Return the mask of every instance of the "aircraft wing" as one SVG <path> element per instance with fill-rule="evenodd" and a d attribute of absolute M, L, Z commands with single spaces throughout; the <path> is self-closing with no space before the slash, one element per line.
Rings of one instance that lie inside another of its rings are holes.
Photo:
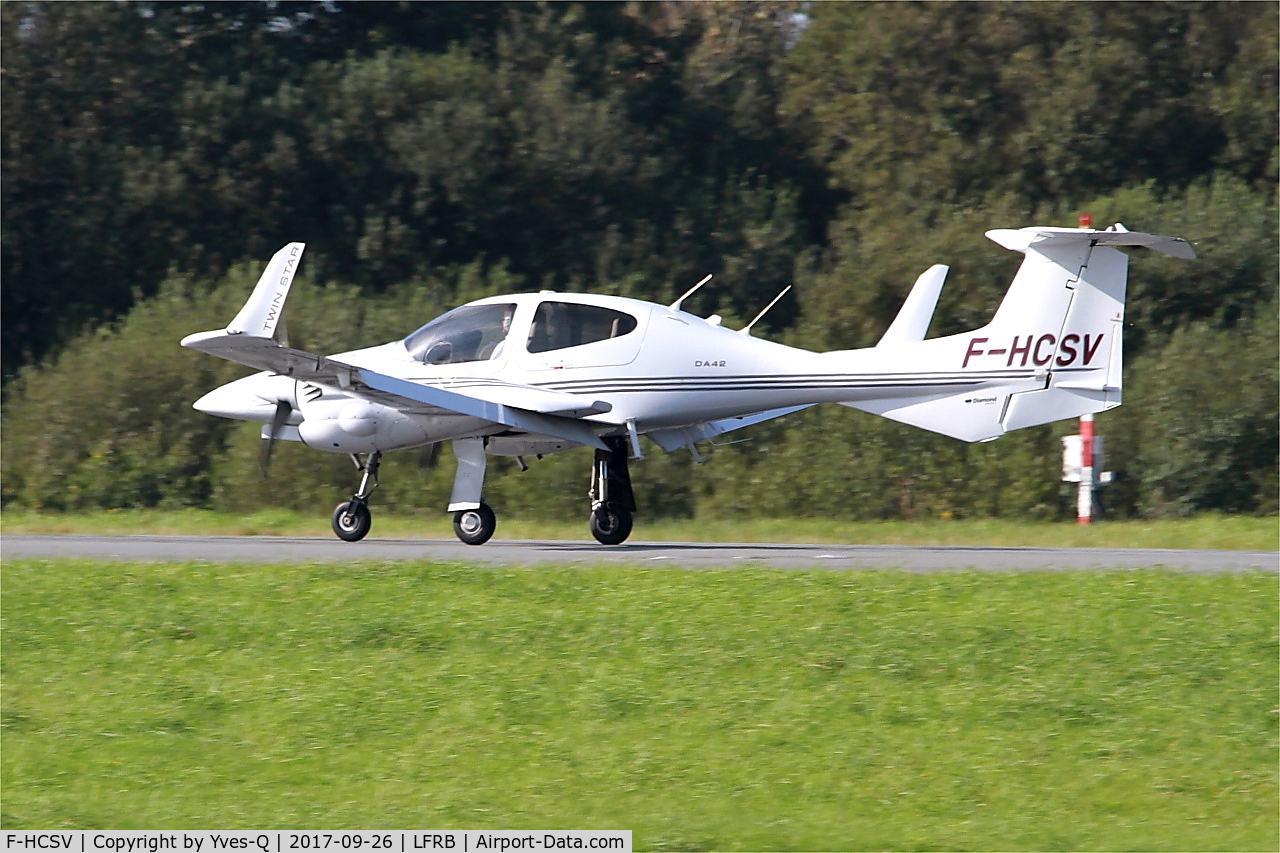
<path fill-rule="evenodd" d="M 279 344 L 270 338 L 216 331 L 193 334 L 181 340 L 183 346 L 257 369 L 329 387 L 412 414 L 425 415 L 447 412 L 467 415 L 531 433 L 547 435 L 604 450 L 609 449 L 591 427 L 578 418 L 610 411 L 609 404 L 576 395 L 492 379 L 474 378 L 452 379 L 433 382 L 413 381 Z"/>

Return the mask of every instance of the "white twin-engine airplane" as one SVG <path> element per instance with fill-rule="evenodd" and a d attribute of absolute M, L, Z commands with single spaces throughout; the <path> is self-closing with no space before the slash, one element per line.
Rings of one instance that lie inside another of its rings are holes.
<path fill-rule="evenodd" d="M 752 323 L 737 332 L 681 310 L 681 304 L 702 282 L 669 306 L 613 296 L 543 292 L 484 298 L 446 312 L 401 341 L 325 357 L 291 348 L 272 339 L 305 244 L 292 242 L 274 256 L 248 301 L 226 329 L 189 335 L 181 345 L 263 371 L 217 388 L 193 404 L 203 413 L 263 423 L 263 439 L 298 440 L 315 449 L 349 454 L 363 475 L 357 491 L 332 513 L 333 530 L 342 540 L 359 541 L 371 528 L 369 504 L 382 453 L 449 440 L 458 463 L 449 506 L 458 539 L 477 546 L 491 538 L 496 515 L 482 499 L 487 455 L 513 456 L 518 461 L 587 445 L 594 449 L 589 530 L 603 544 L 621 544 L 631 532 L 634 504 L 627 459 L 640 459 L 642 434 L 669 452 L 710 438 L 824 402 L 838 403 L 970 442 L 991 440 L 1015 429 L 1112 409 L 1121 403 L 1123 316 L 1128 257 L 1112 246 L 1142 246 L 1179 258 L 1196 257 L 1186 240 L 1132 232 L 1117 224 L 1106 230 L 1035 227 L 987 232 L 988 238 L 1026 257 L 991 322 L 975 332 L 924 339 L 948 268 L 937 264 L 920 276 L 893 323 L 874 348 L 816 353 L 750 337 Z"/>

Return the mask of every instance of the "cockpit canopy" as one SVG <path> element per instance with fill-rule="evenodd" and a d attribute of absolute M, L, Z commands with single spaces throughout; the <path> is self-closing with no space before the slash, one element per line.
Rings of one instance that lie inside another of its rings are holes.
<path fill-rule="evenodd" d="M 404 345 L 412 357 L 427 364 L 453 364 L 485 360 L 493 357 L 498 348 L 506 339 L 516 307 L 514 303 L 466 305 L 448 312 L 433 320 L 405 338 Z"/>
<path fill-rule="evenodd" d="M 483 361 L 502 355 L 517 307 L 516 303 L 487 303 L 462 306 L 446 313 L 428 323 L 404 339 L 404 345 L 413 358 L 427 364 L 439 365 Z M 625 312 L 594 305 L 562 301 L 546 300 L 539 303 L 530 324 L 526 341 L 527 353 L 544 353 L 619 338 L 635 331 L 638 326 L 637 318 Z"/>

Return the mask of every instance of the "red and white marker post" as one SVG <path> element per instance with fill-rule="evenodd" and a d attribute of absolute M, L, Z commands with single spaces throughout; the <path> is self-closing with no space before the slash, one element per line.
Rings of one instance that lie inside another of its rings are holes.
<path fill-rule="evenodd" d="M 1077 523 L 1086 525 L 1091 523 L 1095 479 L 1093 438 L 1094 414 L 1084 414 L 1080 419 L 1081 455 L 1081 470 L 1077 498 Z"/>

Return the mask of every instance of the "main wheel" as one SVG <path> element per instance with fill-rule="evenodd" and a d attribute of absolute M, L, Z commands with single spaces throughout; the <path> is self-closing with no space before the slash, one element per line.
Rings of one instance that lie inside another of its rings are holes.
<path fill-rule="evenodd" d="M 620 508 L 603 505 L 592 510 L 589 521 L 589 526 L 592 534 L 601 544 L 608 545 L 620 544 L 628 538 L 632 530 L 632 517 L 629 511 Z"/>
<path fill-rule="evenodd" d="M 358 541 L 367 535 L 371 527 L 371 513 L 366 504 L 355 501 L 346 501 L 336 506 L 331 519 L 332 529 L 339 538 L 351 542 Z"/>
<path fill-rule="evenodd" d="M 492 509 L 486 504 L 481 502 L 478 508 L 459 511 L 454 514 L 453 525 L 455 533 L 459 540 L 470 545 L 482 545 L 490 539 L 496 530 L 496 517 Z"/>

